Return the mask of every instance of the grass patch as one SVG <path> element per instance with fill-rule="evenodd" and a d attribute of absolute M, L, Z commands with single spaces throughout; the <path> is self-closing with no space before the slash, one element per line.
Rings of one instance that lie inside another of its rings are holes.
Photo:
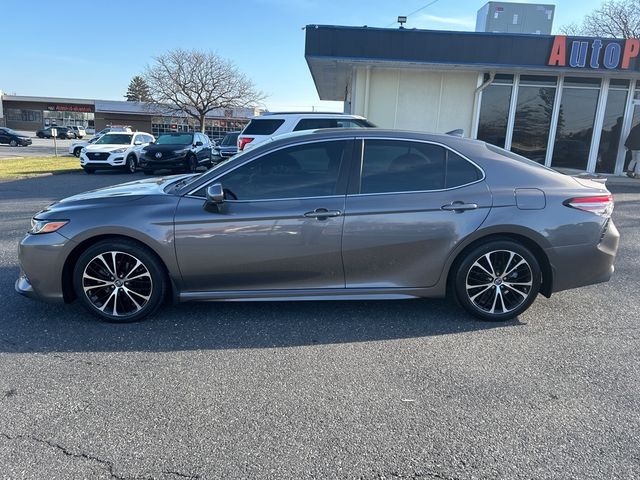
<path fill-rule="evenodd" d="M 30 157 L 3 159 L 0 160 L 0 179 L 9 179 L 36 176 L 47 174 L 55 174 L 77 172 L 81 170 L 78 157 L 60 156 L 58 157 Z"/>

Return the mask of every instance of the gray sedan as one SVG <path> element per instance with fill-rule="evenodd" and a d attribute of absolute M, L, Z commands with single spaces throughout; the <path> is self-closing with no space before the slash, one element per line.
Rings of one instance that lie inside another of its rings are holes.
<path fill-rule="evenodd" d="M 139 320 L 154 312 L 169 297 L 176 301 L 297 300 L 322 299 L 402 299 L 451 295 L 471 314 L 486 320 L 509 320 L 527 309 L 540 292 L 547 297 L 558 291 L 606 281 L 611 277 L 620 234 L 610 220 L 614 199 L 604 185 L 582 176 L 567 176 L 486 143 L 453 136 L 394 131 L 341 129 L 297 133 L 275 138 L 200 175 L 183 175 L 137 181 L 69 197 L 36 214 L 30 231 L 20 243 L 21 274 L 16 283 L 18 293 L 55 303 L 78 300 L 103 320 L 119 322 Z"/>

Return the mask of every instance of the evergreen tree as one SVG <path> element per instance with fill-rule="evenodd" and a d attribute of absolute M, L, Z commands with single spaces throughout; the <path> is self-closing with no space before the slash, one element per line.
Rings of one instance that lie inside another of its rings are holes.
<path fill-rule="evenodd" d="M 132 78 L 125 97 L 128 101 L 147 102 L 151 102 L 152 99 L 149 87 L 146 81 L 141 76 L 137 75 Z"/>

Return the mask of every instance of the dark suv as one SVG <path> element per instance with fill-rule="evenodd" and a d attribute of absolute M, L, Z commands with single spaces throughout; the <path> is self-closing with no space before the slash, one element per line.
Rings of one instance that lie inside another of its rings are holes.
<path fill-rule="evenodd" d="M 54 127 L 57 131 L 56 138 L 61 139 L 73 139 L 77 138 L 76 132 L 67 127 L 59 127 L 56 126 L 52 127 L 48 127 L 37 131 L 36 136 L 40 138 L 52 138 L 52 130 Z"/>
<path fill-rule="evenodd" d="M 187 132 L 183 133 L 172 133 L 160 134 L 155 143 L 147 145 L 142 151 L 139 159 L 138 166 L 146 174 L 152 175 L 156 170 L 164 169 L 194 172 L 202 165 L 209 167 L 212 162 L 212 144 L 207 136 L 198 132 Z"/>
<path fill-rule="evenodd" d="M 32 144 L 32 140 L 28 137 L 8 128 L 0 128 L 0 144 L 8 144 L 11 146 L 27 146 Z"/>

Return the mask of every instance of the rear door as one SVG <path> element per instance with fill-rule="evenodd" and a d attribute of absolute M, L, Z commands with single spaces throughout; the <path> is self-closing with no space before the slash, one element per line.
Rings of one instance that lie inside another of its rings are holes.
<path fill-rule="evenodd" d="M 357 143 L 364 150 L 359 167 L 352 175 L 346 202 L 343 247 L 346 288 L 400 287 L 405 288 L 426 287 L 434 285 L 442 273 L 445 261 L 456 244 L 479 227 L 487 216 L 492 203 L 490 192 L 483 179 L 483 173 L 476 165 L 444 146 L 434 143 L 405 140 L 368 139 Z"/>

